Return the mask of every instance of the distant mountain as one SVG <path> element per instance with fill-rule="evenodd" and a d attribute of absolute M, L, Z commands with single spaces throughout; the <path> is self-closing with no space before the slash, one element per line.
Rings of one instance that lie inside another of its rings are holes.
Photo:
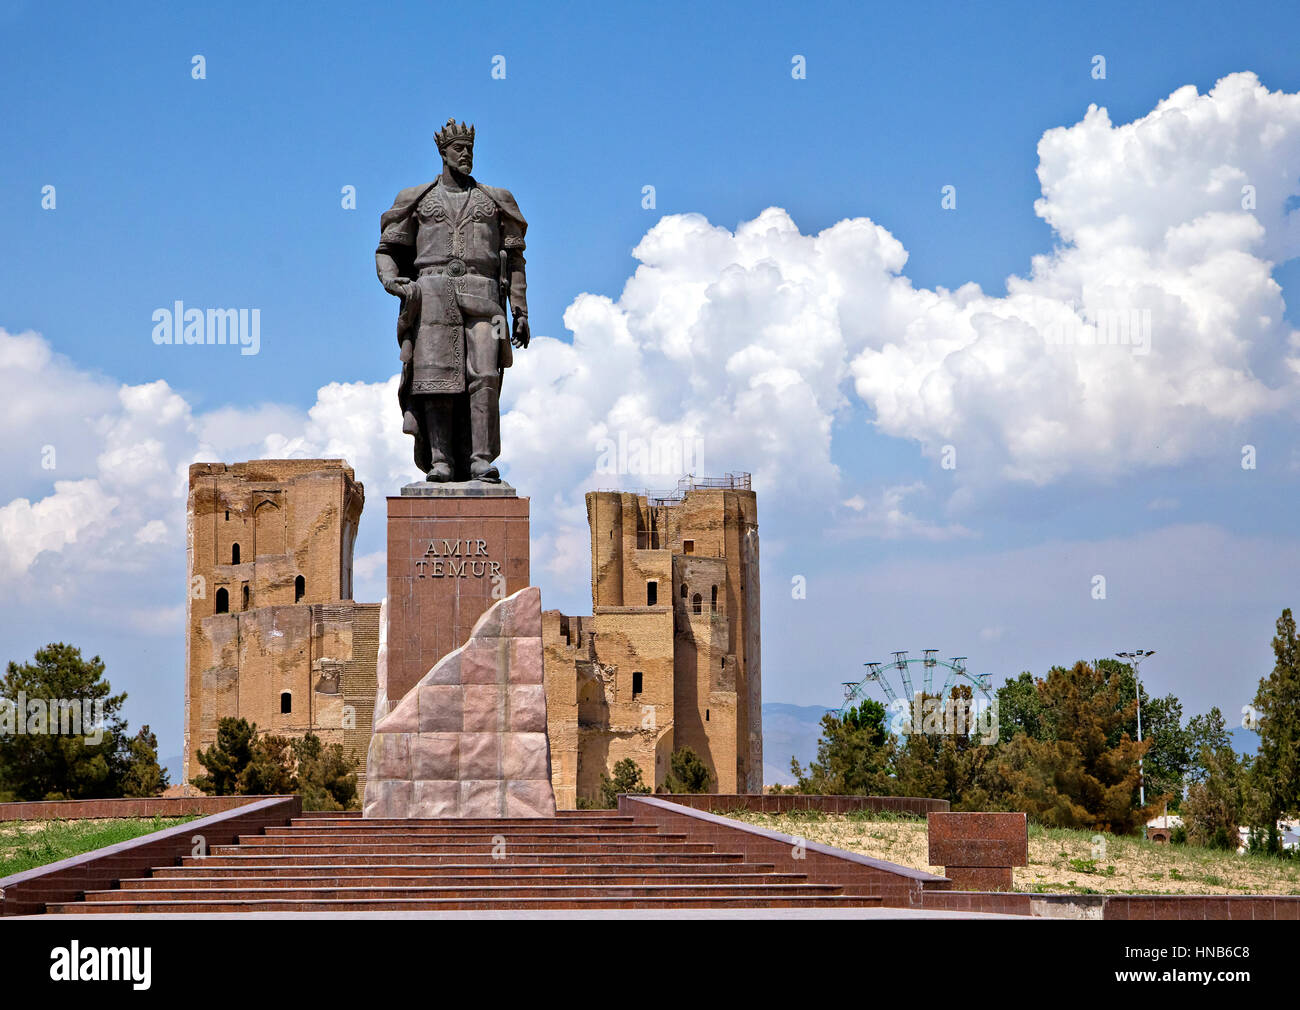
<path fill-rule="evenodd" d="M 819 706 L 800 706 L 782 703 L 764 703 L 762 707 L 763 727 L 764 783 L 770 784 L 793 785 L 795 780 L 790 773 L 790 757 L 797 758 L 804 767 L 816 757 L 821 718 L 826 712 L 835 710 Z"/>

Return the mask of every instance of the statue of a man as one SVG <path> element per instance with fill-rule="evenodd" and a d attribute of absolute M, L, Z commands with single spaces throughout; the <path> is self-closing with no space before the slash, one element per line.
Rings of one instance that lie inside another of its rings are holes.
<path fill-rule="evenodd" d="M 504 369 L 513 362 L 512 346 L 525 348 L 529 341 L 524 250 L 527 224 L 509 191 L 480 184 L 471 176 L 475 128 L 452 120 L 434 137 L 444 164 L 442 174 L 432 182 L 402 190 L 391 208 L 381 216 L 381 239 L 376 252 L 376 271 L 386 290 L 402 299 L 397 331 L 402 369 L 399 402 L 403 415 L 403 431 L 415 436 L 415 461 L 429 481 L 501 480 L 494 462 L 500 454 L 499 393 Z M 506 329 L 505 302 L 511 307 L 512 327 Z"/>

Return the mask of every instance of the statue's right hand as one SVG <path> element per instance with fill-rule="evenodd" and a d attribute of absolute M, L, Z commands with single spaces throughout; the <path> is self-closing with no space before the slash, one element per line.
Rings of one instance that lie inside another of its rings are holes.
<path fill-rule="evenodd" d="M 400 362 L 405 363 L 409 362 L 413 356 L 413 345 L 411 340 L 404 340 L 401 344 L 399 355 Z"/>
<path fill-rule="evenodd" d="M 410 279 L 402 277 L 397 277 L 384 281 L 384 287 L 389 293 L 404 298 L 409 296 L 410 290 L 414 285 Z"/>

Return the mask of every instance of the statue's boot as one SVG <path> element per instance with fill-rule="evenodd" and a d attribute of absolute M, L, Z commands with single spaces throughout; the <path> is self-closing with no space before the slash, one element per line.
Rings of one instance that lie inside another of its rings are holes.
<path fill-rule="evenodd" d="M 490 462 L 475 459 L 471 459 L 470 471 L 472 479 L 495 483 L 500 481 L 500 474 L 498 468 Z"/>
<path fill-rule="evenodd" d="M 431 465 L 426 474 L 426 480 L 432 482 L 447 482 L 453 480 L 453 467 L 451 461 L 451 432 L 453 420 L 453 405 L 451 396 L 432 395 L 426 397 L 425 414 L 431 454 Z"/>
<path fill-rule="evenodd" d="M 471 478 L 489 482 L 500 482 L 500 472 L 492 462 L 499 454 L 499 395 L 495 383 L 483 381 L 470 384 L 470 417 L 471 451 L 470 470 Z"/>

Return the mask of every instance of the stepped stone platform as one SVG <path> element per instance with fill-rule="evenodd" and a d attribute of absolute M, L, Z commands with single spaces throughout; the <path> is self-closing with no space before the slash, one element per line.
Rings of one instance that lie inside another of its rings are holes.
<path fill-rule="evenodd" d="M 226 812 L 0 879 L 0 917 L 151 916 L 389 918 L 528 914 L 539 918 L 594 917 L 747 917 L 747 910 L 767 909 L 779 917 L 1169 919 L 1300 919 L 1300 895 L 1107 895 L 958 890 L 951 879 L 790 836 L 657 797 L 624 795 L 618 811 L 560 811 L 556 817 L 363 818 L 357 813 L 302 813 L 298 796 L 265 797 Z M 190 856 L 196 830 L 214 844 L 206 858 Z M 950 856 L 971 861 L 959 847 Z M 803 797 L 811 807 L 827 798 Z"/>
<path fill-rule="evenodd" d="M 776 866 L 661 827 L 652 821 L 610 811 L 564 811 L 554 817 L 474 818 L 363 818 L 355 813 L 308 813 L 238 838 L 237 844 L 217 845 L 207 857 L 184 856 L 177 865 L 157 866 L 146 876 L 124 878 L 114 888 L 86 891 L 82 900 L 50 903 L 45 911 L 52 914 L 349 912 L 619 909 L 872 908 L 882 905 L 879 895 L 849 893 L 839 884 L 811 881 L 806 873 L 779 871 Z"/>

